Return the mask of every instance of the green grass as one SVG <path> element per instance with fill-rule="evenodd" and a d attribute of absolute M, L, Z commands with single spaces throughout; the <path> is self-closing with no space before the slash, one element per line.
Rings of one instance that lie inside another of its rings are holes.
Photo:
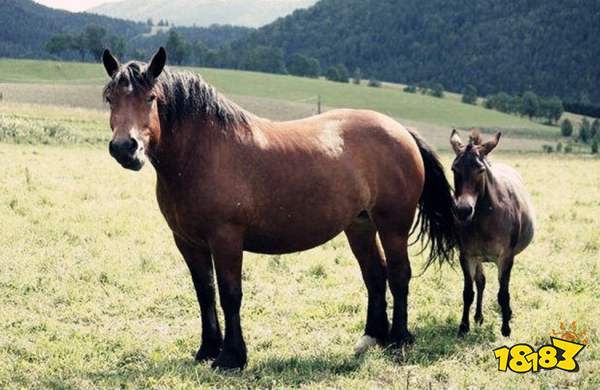
<path fill-rule="evenodd" d="M 407 381 L 412 388 L 597 388 L 600 384 L 599 322 L 600 274 L 600 203 L 596 194 L 600 183 L 600 160 L 559 156 L 498 155 L 497 159 L 509 162 L 521 171 L 532 194 L 538 216 L 538 231 L 533 245 L 517 258 L 511 282 L 514 315 L 512 337 L 500 336 L 500 316 L 495 299 L 497 286 L 495 266 L 487 265 L 488 286 L 484 305 L 485 323 L 464 339 L 455 338 L 461 311 L 462 276 L 458 269 L 429 270 L 424 276 L 412 279 L 409 301 L 409 326 L 416 336 L 416 344 L 397 357 L 377 348 L 360 358 L 352 356 L 352 345 L 362 335 L 367 297 L 356 263 L 343 237 L 310 251 L 286 256 L 245 255 L 242 321 L 249 350 L 249 367 L 242 373 L 215 373 L 208 364 L 195 365 L 193 359 L 199 340 L 198 309 L 190 277 L 157 206 L 154 194 L 154 174 L 150 167 L 137 174 L 121 169 L 103 148 L 84 146 L 0 145 L 0 187 L 0 212 L 3 216 L 0 253 L 0 388 L 216 388 L 265 387 L 405 388 Z M 540 346 L 561 321 L 575 321 L 588 332 L 591 343 L 579 357 L 580 373 L 549 372 L 521 375 L 497 372 L 492 350 L 502 345 L 523 342 Z M 413 247 L 413 269 L 419 271 L 424 262 Z"/>
<path fill-rule="evenodd" d="M 519 135 L 545 136 L 556 137 L 559 132 L 558 128 L 547 126 L 515 116 L 505 114 L 475 106 L 463 104 L 452 98 L 440 99 L 418 94 L 407 94 L 396 88 L 375 88 L 288 76 L 228 70 L 188 68 L 199 73 L 225 94 L 257 97 L 304 103 L 308 100 L 316 106 L 315 96 L 321 95 L 323 104 L 328 107 L 339 107 L 373 109 L 406 121 L 436 126 L 469 128 L 478 127 L 489 129 L 506 129 Z M 13 60 L 2 59 L 0 63 L 0 83 L 25 83 L 46 84 L 50 83 L 69 84 L 103 84 L 107 79 L 101 65 L 45 61 Z"/>

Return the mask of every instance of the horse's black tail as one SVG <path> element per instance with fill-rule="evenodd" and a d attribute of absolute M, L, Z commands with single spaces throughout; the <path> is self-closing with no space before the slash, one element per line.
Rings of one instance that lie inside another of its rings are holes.
<path fill-rule="evenodd" d="M 443 167 L 436 154 L 428 144 L 414 131 L 408 130 L 418 145 L 425 166 L 425 179 L 424 188 L 419 203 L 419 213 L 411 235 L 418 229 L 415 241 L 422 241 L 424 250 L 429 244 L 430 252 L 425 269 L 437 261 L 442 265 L 445 262 L 452 264 L 457 243 L 454 215 L 454 202 L 450 186 L 445 176 Z"/>

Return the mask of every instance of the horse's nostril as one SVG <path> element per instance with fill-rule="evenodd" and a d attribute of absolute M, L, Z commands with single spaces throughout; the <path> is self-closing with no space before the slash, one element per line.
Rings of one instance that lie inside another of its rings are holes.
<path fill-rule="evenodd" d="M 135 138 L 131 138 L 129 142 L 129 146 L 128 149 L 130 153 L 134 153 L 138 148 L 138 143 L 136 139 Z"/>

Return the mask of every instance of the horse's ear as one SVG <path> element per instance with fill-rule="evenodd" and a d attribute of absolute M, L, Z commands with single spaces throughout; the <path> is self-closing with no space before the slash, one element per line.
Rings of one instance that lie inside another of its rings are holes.
<path fill-rule="evenodd" d="M 487 155 L 493 151 L 496 147 L 498 144 L 502 134 L 501 132 L 498 132 L 492 139 L 484 143 L 478 147 L 479 151 L 479 153 L 483 155 Z"/>
<path fill-rule="evenodd" d="M 457 155 L 463 151 L 464 150 L 464 146 L 462 142 L 456 129 L 453 129 L 450 139 L 450 143 L 454 151 Z"/>
<path fill-rule="evenodd" d="M 104 66 L 107 73 L 111 78 L 119 71 L 120 67 L 121 66 L 119 62 L 111 53 L 108 49 L 105 49 L 103 53 L 103 58 L 102 56 Z"/>
<path fill-rule="evenodd" d="M 147 69 L 147 74 L 151 79 L 155 79 L 159 77 L 165 66 L 167 58 L 165 49 L 161 46 L 151 59 Z"/>

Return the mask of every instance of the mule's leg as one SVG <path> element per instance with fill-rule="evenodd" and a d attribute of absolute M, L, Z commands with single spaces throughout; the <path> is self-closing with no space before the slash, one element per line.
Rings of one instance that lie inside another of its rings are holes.
<path fill-rule="evenodd" d="M 514 257 L 510 255 L 498 264 L 499 280 L 499 285 L 498 300 L 502 313 L 502 326 L 501 331 L 503 336 L 510 336 L 511 330 L 509 325 L 512 315 L 512 311 L 510 307 L 510 302 L 509 285 L 511 270 L 513 265 Z"/>
<path fill-rule="evenodd" d="M 460 258 L 460 262 L 464 277 L 463 300 L 463 313 L 461 323 L 459 327 L 458 336 L 463 336 L 470 331 L 469 316 L 470 308 L 474 299 L 473 282 L 474 282 L 473 278 L 476 265 L 470 260 L 461 254 Z"/>
<path fill-rule="evenodd" d="M 365 218 L 355 221 L 345 232 L 352 250 L 359 263 L 362 275 L 368 294 L 368 304 L 366 324 L 364 335 L 355 346 L 355 354 L 361 354 L 376 343 L 384 344 L 387 338 L 389 330 L 389 323 L 386 311 L 386 268 L 376 237 L 376 228 L 370 219 Z"/>
<path fill-rule="evenodd" d="M 474 319 L 477 324 L 481 325 L 483 322 L 482 308 L 483 296 L 485 288 L 486 281 L 482 263 L 479 263 L 476 268 L 475 281 L 477 289 L 477 294 L 476 311 Z"/>
<path fill-rule="evenodd" d="M 175 236 L 175 242 L 186 262 L 191 274 L 200 308 L 202 325 L 201 345 L 196 355 L 196 361 L 202 361 L 216 358 L 221 350 L 223 340 L 216 311 L 215 296 L 216 295 L 213 271 L 213 266 L 210 252 L 208 248 L 195 246 L 190 245 Z"/>
<path fill-rule="evenodd" d="M 240 229 L 228 226 L 217 230 L 209 239 L 209 244 L 213 254 L 217 277 L 221 304 L 224 313 L 225 323 L 225 337 L 222 351 L 213 363 L 213 368 L 220 368 L 229 369 L 245 367 L 247 360 L 247 353 L 240 322 L 240 311 L 242 299 L 242 286 L 241 281 L 243 250 L 243 235 Z"/>
<path fill-rule="evenodd" d="M 407 329 L 407 307 L 408 301 L 409 283 L 411 276 L 411 268 L 407 250 L 408 244 L 408 233 L 410 226 L 400 233 L 396 230 L 388 230 L 385 225 L 381 226 L 378 224 L 379 233 L 386 256 L 388 281 L 394 300 L 392 328 L 388 337 L 390 344 L 399 347 L 413 342 L 414 338 Z"/>

